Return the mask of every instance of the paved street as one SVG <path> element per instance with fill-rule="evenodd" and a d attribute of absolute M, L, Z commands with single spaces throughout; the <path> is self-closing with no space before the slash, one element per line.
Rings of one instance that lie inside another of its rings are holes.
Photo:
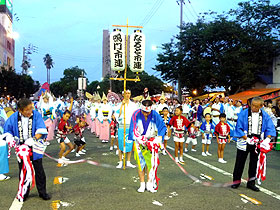
<path fill-rule="evenodd" d="M 159 189 L 158 193 L 153 194 L 146 192 L 141 194 L 136 191 L 139 186 L 139 182 L 136 169 L 129 168 L 124 170 L 94 166 L 87 163 L 72 164 L 61 168 L 56 167 L 56 162 L 46 157 L 44 159 L 44 165 L 47 176 L 47 188 L 52 197 L 51 201 L 44 201 L 39 198 L 36 189 L 33 189 L 30 194 L 30 198 L 25 202 L 22 209 L 31 210 L 39 210 L 52 209 L 52 202 L 58 200 L 68 203 L 68 207 L 61 207 L 58 209 L 84 209 L 175 209 L 187 209 L 191 210 L 204 209 L 208 210 L 213 209 L 217 210 L 222 209 L 261 209 L 268 210 L 277 209 L 280 202 L 279 162 L 280 158 L 280 151 L 273 151 L 268 154 L 267 173 L 267 180 L 263 183 L 262 187 L 269 191 L 257 193 L 247 189 L 243 183 L 239 189 L 235 190 L 230 188 L 210 187 L 203 186 L 199 183 L 195 183 L 183 173 L 173 161 L 167 156 L 160 156 L 160 164 L 158 174 L 160 181 Z M 213 167 L 216 167 L 226 172 L 232 173 L 235 160 L 235 155 L 236 151 L 234 143 L 227 144 L 225 151 L 225 159 L 229 162 L 225 164 L 218 163 L 216 154 L 217 144 L 213 143 L 210 147 L 210 152 L 214 155 L 211 157 L 201 157 L 201 145 L 199 144 L 197 148 L 198 152 L 191 152 L 187 153 L 188 157 L 184 157 L 186 164 L 184 167 L 187 172 L 199 179 L 201 173 L 214 177 L 214 181 L 204 180 L 213 184 L 231 182 L 231 176 L 223 174 Z M 85 136 L 87 141 L 87 154 L 81 158 L 88 158 L 101 163 L 105 163 L 115 167 L 117 163 L 118 159 L 114 152 L 109 152 L 109 144 L 103 144 L 86 130 Z M 18 177 L 18 170 L 15 157 L 13 154 L 10 163 L 10 172 L 11 180 L 0 183 L 0 190 L 1 196 L 0 203 L 1 209 L 8 209 L 13 201 L 17 191 Z M 57 157 L 59 147 L 56 141 L 52 141 L 46 152 L 52 156 Z M 263 203 L 258 207 L 250 202 L 246 203 L 241 200 L 240 193 L 254 198 Z M 55 176 L 60 176 L 69 178 L 69 180 L 60 185 L 54 185 L 53 182 Z M 169 151 L 174 155 L 172 148 L 174 147 L 173 141 L 169 141 Z M 78 160 L 73 152 L 68 155 L 71 160 Z M 278 193 L 278 199 L 273 197 L 270 192 Z M 247 179 L 247 166 L 243 178 Z M 154 201 L 158 201 L 162 206 L 153 204 Z M 190 156 L 193 160 L 189 159 Z"/>

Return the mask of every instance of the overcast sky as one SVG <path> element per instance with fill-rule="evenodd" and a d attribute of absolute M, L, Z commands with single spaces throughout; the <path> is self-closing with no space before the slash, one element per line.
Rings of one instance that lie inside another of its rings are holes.
<path fill-rule="evenodd" d="M 107 0 L 105 1 L 95 0 L 14 0 L 14 12 L 19 19 L 19 21 L 14 20 L 14 30 L 20 34 L 20 38 L 16 40 L 15 67 L 17 72 L 21 71 L 20 65 L 22 61 L 23 47 L 27 47 L 29 43 L 38 47 L 38 52 L 31 55 L 33 68 L 31 68 L 33 78 L 40 81 L 42 83 L 46 81 L 46 72 L 43 60 L 44 55 L 48 53 L 52 56 L 55 63 L 54 67 L 51 71 L 51 82 L 58 81 L 63 75 L 64 69 L 74 66 L 78 66 L 86 70 L 89 81 L 100 80 L 102 73 L 102 35 L 103 29 L 108 29 L 112 31 L 112 24 L 126 24 L 127 17 L 130 25 L 144 25 L 143 31 L 146 36 L 146 64 L 145 69 L 149 74 L 158 75 L 152 68 L 156 63 L 156 58 L 158 51 L 152 50 L 152 45 L 159 46 L 164 43 L 169 42 L 173 35 L 177 34 L 179 30 L 178 27 L 180 20 L 180 8 L 175 0 Z M 240 0 L 190 0 L 191 4 L 186 0 L 183 17 L 185 22 L 195 22 L 197 19 L 197 14 L 211 10 L 219 12 L 227 11 L 231 8 L 235 8 Z M 130 29 L 129 33 L 132 33 L 134 29 Z M 272 1 L 276 4 L 277 0 Z"/>

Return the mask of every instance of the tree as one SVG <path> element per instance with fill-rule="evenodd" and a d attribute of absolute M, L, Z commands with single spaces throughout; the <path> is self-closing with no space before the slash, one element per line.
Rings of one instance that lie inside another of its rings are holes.
<path fill-rule="evenodd" d="M 0 76 L 0 94 L 2 95 L 6 95 L 15 96 L 16 98 L 20 98 L 24 96 L 29 97 L 33 94 L 39 89 L 40 85 L 38 81 L 34 81 L 30 75 L 22 74 L 24 75 L 17 74 L 13 69 L 7 70 L 3 67 L 1 67 Z"/>
<path fill-rule="evenodd" d="M 50 86 L 51 92 L 57 96 L 67 94 L 70 92 L 75 96 L 78 86 L 78 79 L 82 74 L 86 75 L 85 69 L 81 69 L 77 66 L 74 67 L 70 68 L 64 70 L 64 77 L 60 79 L 60 81 L 52 83 Z M 151 95 L 160 93 L 163 89 L 163 82 L 159 79 L 157 77 L 148 75 L 146 72 L 141 72 L 139 76 L 141 80 L 140 82 L 127 82 L 127 89 L 131 90 L 133 96 L 137 96 L 142 94 L 145 87 L 149 89 Z M 103 93 L 107 94 L 110 88 L 110 83 L 109 74 L 100 81 L 93 81 L 88 85 L 86 91 L 92 94 L 98 91 L 101 96 Z M 123 90 L 123 81 L 112 81 L 112 91 L 120 94 Z M 128 69 L 127 74 L 127 78 L 135 78 L 137 75 Z M 121 72 L 119 76 L 123 76 L 124 72 Z M 98 85 L 101 88 L 97 89 Z"/>
<path fill-rule="evenodd" d="M 154 69 L 161 72 L 161 76 L 168 81 L 174 81 L 181 77 L 182 85 L 186 87 L 190 90 L 197 89 L 201 94 L 206 86 L 214 87 L 221 86 L 225 87 L 229 93 L 234 93 L 250 87 L 254 84 L 259 74 L 267 74 L 272 64 L 273 58 L 277 55 L 280 43 L 273 31 L 279 28 L 280 16 L 274 15 L 269 18 L 263 17 L 263 12 L 265 15 L 269 11 L 276 11 L 280 12 L 280 5 L 276 6 L 272 6 L 267 3 L 270 1 L 258 0 L 258 4 L 243 3 L 239 3 L 239 8 L 224 15 L 218 15 L 213 12 L 208 14 L 215 15 L 213 19 L 208 21 L 203 17 L 195 24 L 190 23 L 183 26 L 181 33 L 176 36 L 176 41 L 173 40 L 169 43 L 163 44 L 163 53 L 159 54 L 157 59 L 159 63 Z M 254 18 L 244 22 L 244 17 L 249 17 L 248 12 L 254 13 L 251 14 Z M 252 23 L 250 23 L 255 21 L 258 27 L 254 28 Z M 248 4 L 251 6 L 248 10 Z"/>
<path fill-rule="evenodd" d="M 53 68 L 54 63 L 52 58 L 50 54 L 46 54 L 44 58 L 43 59 L 45 65 L 47 70 L 47 81 L 49 85 L 50 83 L 50 69 Z"/>
<path fill-rule="evenodd" d="M 139 74 L 139 76 L 141 81 L 139 82 L 134 82 L 128 81 L 127 84 L 127 89 L 131 90 L 132 94 L 132 96 L 136 96 L 144 94 L 143 93 L 144 88 L 146 87 L 148 88 L 151 95 L 158 94 L 162 92 L 164 88 L 163 83 L 161 80 L 154 76 L 149 75 L 145 72 L 143 72 Z M 103 92 L 107 94 L 110 88 L 110 80 L 108 74 L 101 82 L 97 81 L 94 81 L 89 84 L 87 88 L 87 91 L 91 93 L 98 92 L 101 96 Z M 114 81 L 113 79 L 112 84 L 112 91 L 119 94 L 122 93 L 123 89 L 123 81 Z M 136 78 L 136 74 L 131 71 L 130 72 L 129 67 L 127 73 L 127 78 Z M 124 72 L 121 72 L 119 76 L 123 76 Z M 99 85 L 100 89 L 96 89 Z"/>
<path fill-rule="evenodd" d="M 70 92 L 74 95 L 76 95 L 78 87 L 78 78 L 84 73 L 85 76 L 86 74 L 86 73 L 84 69 L 80 69 L 78 66 L 74 66 L 76 67 L 73 67 L 65 69 L 63 74 L 64 74 L 63 78 L 60 79 L 60 81 L 52 83 L 50 86 L 51 92 L 57 96 L 67 94 Z"/>

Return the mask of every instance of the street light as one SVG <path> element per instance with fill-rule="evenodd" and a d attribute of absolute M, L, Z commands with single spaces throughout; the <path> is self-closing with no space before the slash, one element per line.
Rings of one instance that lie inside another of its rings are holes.
<path fill-rule="evenodd" d="M 196 89 L 192 91 L 193 95 L 197 95 L 197 90 Z"/>

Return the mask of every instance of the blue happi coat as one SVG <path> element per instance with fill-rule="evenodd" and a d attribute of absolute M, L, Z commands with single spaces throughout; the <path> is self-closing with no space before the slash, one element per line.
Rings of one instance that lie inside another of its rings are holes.
<path fill-rule="evenodd" d="M 250 109 L 246 109 L 240 112 L 242 113 L 239 114 L 237 122 L 236 127 L 234 134 L 235 137 L 240 138 L 246 135 L 248 131 L 248 110 Z M 262 128 L 261 132 L 264 134 L 264 138 L 265 138 L 269 135 L 272 136 L 276 136 L 276 132 L 275 127 L 270 117 L 265 111 L 261 110 L 262 114 Z"/>
<path fill-rule="evenodd" d="M 131 139 L 136 140 L 133 130 L 134 130 L 137 126 L 141 135 L 145 135 L 148 139 L 149 138 L 157 136 L 161 136 L 163 139 L 164 137 L 167 129 L 165 124 L 162 118 L 156 111 L 152 110 L 146 122 L 144 116 L 142 113 L 140 109 L 136 110 L 132 116 L 129 130 L 129 134 L 128 139 Z"/>
<path fill-rule="evenodd" d="M 44 122 L 42 117 L 40 113 L 34 110 L 33 109 L 33 114 L 32 133 L 32 137 L 33 137 L 37 134 L 42 134 L 41 140 L 46 138 L 48 133 Z M 4 133 L 8 133 L 15 137 L 16 137 L 20 138 L 19 134 L 18 125 L 18 118 L 19 112 L 17 111 L 8 118 L 4 126 Z M 43 155 L 35 152 L 33 152 L 33 160 L 39 159 L 43 157 Z"/>

